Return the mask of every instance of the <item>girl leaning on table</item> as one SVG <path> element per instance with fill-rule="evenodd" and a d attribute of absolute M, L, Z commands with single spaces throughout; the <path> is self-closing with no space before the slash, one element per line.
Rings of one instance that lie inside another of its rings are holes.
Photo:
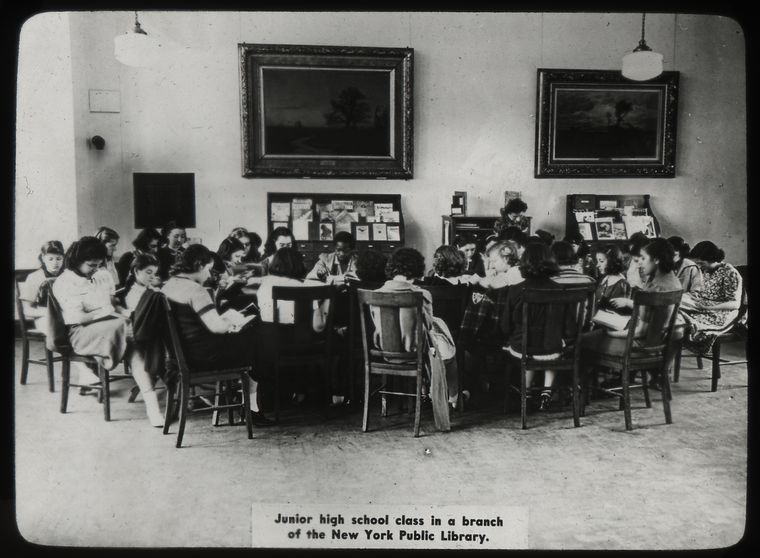
<path fill-rule="evenodd" d="M 28 275 L 20 290 L 20 299 L 23 305 L 25 317 L 33 319 L 37 330 L 45 331 L 46 325 L 48 298 L 51 286 L 56 279 L 63 271 L 63 262 L 65 253 L 61 242 L 53 240 L 42 245 L 38 258 L 41 264 L 40 268 Z"/>
<path fill-rule="evenodd" d="M 232 368 L 251 365 L 249 388 L 253 422 L 255 426 L 268 426 L 273 423 L 260 410 L 259 384 L 265 371 L 255 365 L 256 329 L 254 325 L 241 324 L 237 325 L 226 320 L 217 312 L 215 303 L 210 293 L 203 285 L 209 277 L 213 261 L 213 254 L 203 245 L 193 244 L 177 255 L 169 280 L 162 286 L 162 292 L 174 304 L 181 337 L 185 343 L 186 357 L 191 366 L 206 369 Z"/>
<path fill-rule="evenodd" d="M 119 304 L 114 296 L 114 284 L 111 274 L 101 266 L 107 255 L 107 251 L 101 240 L 94 237 L 84 237 L 70 245 L 64 260 L 65 270 L 53 285 L 53 294 L 60 307 L 63 319 L 67 327 L 69 340 L 75 353 L 85 355 L 91 355 L 104 367 L 109 370 L 114 369 L 122 359 L 129 363 L 136 381 L 145 377 L 144 363 L 139 355 L 128 347 L 127 340 L 131 337 L 130 312 Z M 147 388 L 143 393 L 150 422 L 155 426 L 161 426 L 163 421 L 155 394 L 151 396 Z M 80 363 L 74 363 L 79 372 L 79 385 L 98 383 L 99 379 L 89 368 Z"/>
<path fill-rule="evenodd" d="M 597 309 L 619 311 L 623 308 L 610 305 L 610 300 L 626 298 L 630 296 L 631 289 L 624 275 L 625 267 L 621 250 L 616 245 L 606 245 L 594 249 L 593 256 L 599 278 L 595 297 Z"/>

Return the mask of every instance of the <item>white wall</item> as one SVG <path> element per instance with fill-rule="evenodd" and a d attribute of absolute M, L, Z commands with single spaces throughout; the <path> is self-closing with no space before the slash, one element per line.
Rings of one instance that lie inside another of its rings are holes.
<path fill-rule="evenodd" d="M 123 234 L 122 251 L 134 235 L 131 196 L 131 172 L 196 172 L 197 229 L 189 232 L 214 248 L 231 227 L 239 225 L 264 232 L 266 191 L 389 192 L 402 194 L 408 242 L 429 257 L 440 241 L 440 215 L 447 212 L 453 190 L 468 190 L 470 214 L 496 214 L 505 189 L 522 191 L 537 228 L 563 235 L 565 199 L 567 193 L 649 193 L 665 235 L 680 234 L 693 243 L 707 237 L 725 248 L 730 262 L 746 263 L 746 136 L 744 38 L 737 23 L 717 16 L 647 15 L 647 42 L 665 56 L 665 69 L 681 71 L 676 179 L 533 179 L 535 127 L 536 71 L 537 67 L 618 69 L 623 55 L 637 44 L 641 25 L 639 14 L 371 13 L 140 13 L 144 29 L 185 50 L 160 70 L 123 67 L 112 58 L 113 37 L 131 25 L 131 13 L 71 13 L 74 92 L 77 118 L 77 177 L 80 181 L 80 208 L 91 207 L 92 216 L 80 217 L 80 231 L 98 224 L 109 224 Z M 409 181 L 264 179 L 241 178 L 238 42 L 410 47 L 415 49 L 414 103 L 415 147 L 415 178 Z M 121 90 L 121 113 L 107 118 L 82 111 L 82 97 L 90 87 Z M 106 129 L 112 136 L 104 152 L 87 151 L 81 140 L 87 132 Z"/>
<path fill-rule="evenodd" d="M 71 56 L 69 45 L 69 19 L 66 13 L 46 13 L 36 15 L 27 21 L 21 29 L 19 50 L 16 135 L 15 216 L 15 268 L 33 268 L 39 265 L 37 258 L 40 246 L 46 241 L 56 239 L 67 242 L 77 236 L 77 208 L 73 114 Z"/>

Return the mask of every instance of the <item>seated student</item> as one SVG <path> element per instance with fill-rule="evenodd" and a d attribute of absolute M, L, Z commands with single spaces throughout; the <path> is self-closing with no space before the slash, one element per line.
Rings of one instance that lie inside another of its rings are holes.
<path fill-rule="evenodd" d="M 673 246 L 675 253 L 674 261 L 675 265 L 674 272 L 680 281 L 685 294 L 699 291 L 703 288 L 703 281 L 702 272 L 695 262 L 687 258 L 691 249 L 682 237 L 672 236 L 667 239 L 669 243 Z"/>
<path fill-rule="evenodd" d="M 356 256 L 354 273 L 347 276 L 349 280 L 356 280 L 364 282 L 380 283 L 385 281 L 385 269 L 388 258 L 380 250 L 369 249 L 358 252 Z"/>
<path fill-rule="evenodd" d="M 295 306 L 293 301 L 278 301 L 275 309 L 272 291 L 274 286 L 295 287 L 319 286 L 323 283 L 314 280 L 304 279 L 305 269 L 302 256 L 295 248 L 286 247 L 277 250 L 273 256 L 268 275 L 263 277 L 257 295 L 262 323 L 259 329 L 260 362 L 268 364 L 274 359 L 272 338 L 276 333 L 272 326 L 277 314 L 277 324 L 295 324 Z M 325 331 L 329 300 L 319 302 L 313 301 L 312 327 L 315 332 Z M 344 384 L 341 374 L 343 370 L 337 366 L 333 366 L 330 371 L 333 394 L 333 405 L 342 405 L 345 401 L 341 386 Z M 293 395 L 293 400 L 298 404 L 302 403 L 305 397 L 303 386 L 303 378 L 299 378 L 296 391 Z M 341 354 L 340 348 L 336 348 L 335 353 Z M 334 342 L 340 340 L 336 335 Z"/>
<path fill-rule="evenodd" d="M 553 242 L 554 242 L 555 236 L 544 230 L 540 229 L 536 231 L 535 236 L 548 246 L 551 247 Z"/>
<path fill-rule="evenodd" d="M 519 249 L 515 242 L 511 241 L 498 241 L 489 248 L 487 252 L 487 257 L 488 265 L 487 274 L 484 278 L 477 275 L 471 276 L 468 281 L 472 285 L 478 285 L 487 289 L 499 289 L 522 281 L 522 277 L 517 266 Z"/>
<path fill-rule="evenodd" d="M 187 239 L 186 230 L 172 221 L 162 228 L 161 232 L 162 244 L 157 254 L 160 263 L 159 272 L 160 277 L 164 280 L 168 279 L 171 270 L 178 256 L 184 249 L 184 245 Z"/>
<path fill-rule="evenodd" d="M 742 277 L 732 265 L 724 261 L 725 255 L 724 251 L 710 241 L 703 241 L 696 244 L 688 256 L 701 268 L 703 277 L 703 286 L 700 291 L 684 294 L 680 309 L 683 316 L 690 326 L 688 338 L 684 340 L 684 346 L 697 354 L 707 354 L 711 349 L 716 337 L 736 319 L 741 304 L 742 288 Z"/>
<path fill-rule="evenodd" d="M 251 233 L 243 227 L 235 227 L 227 237 L 230 238 L 239 240 L 244 249 L 244 254 L 241 261 L 247 263 L 258 263 L 258 259 L 260 259 L 258 252 L 258 248 L 261 244 L 261 240 L 259 236 L 255 235 L 258 240 L 258 243 L 254 249 L 252 236 L 256 233 Z"/>
<path fill-rule="evenodd" d="M 465 257 L 465 266 L 462 274 L 467 275 L 476 275 L 485 276 L 485 270 L 484 259 L 477 249 L 477 242 L 474 236 L 470 234 L 463 234 L 457 239 L 456 244 L 458 248 Z"/>
<path fill-rule="evenodd" d="M 501 330 L 508 339 L 508 352 L 517 359 L 521 358 L 523 336 L 528 333 L 522 330 L 522 304 L 524 291 L 529 288 L 550 289 L 558 289 L 562 287 L 553 279 L 560 272 L 547 244 L 537 242 L 528 244 L 520 260 L 519 268 L 524 279 L 521 283 L 510 287 L 501 320 Z M 562 349 L 562 340 L 564 323 L 560 320 L 556 323 L 557 329 L 552 329 L 546 321 L 548 314 L 543 312 L 541 316 L 532 316 L 530 342 L 528 349 L 531 356 L 538 360 L 551 360 L 558 357 Z M 539 410 L 548 410 L 551 402 L 551 390 L 554 384 L 555 372 L 551 370 L 545 370 L 543 387 L 538 406 Z M 527 371 L 526 380 L 528 387 L 533 384 L 533 371 Z M 536 323 L 540 321 L 543 316 L 543 323 Z"/>
<path fill-rule="evenodd" d="M 290 248 L 295 246 L 295 240 L 293 234 L 289 228 L 285 227 L 277 227 L 270 232 L 264 247 L 264 256 L 260 262 L 263 267 L 263 273 L 266 275 L 269 266 L 272 262 L 275 253 L 282 248 Z"/>
<path fill-rule="evenodd" d="M 260 263 L 262 256 L 259 250 L 262 244 L 262 239 L 256 232 L 249 231 L 248 234 L 249 244 L 249 248 L 243 261 L 247 263 Z M 241 241 L 245 245 L 244 239 L 242 237 Z"/>
<path fill-rule="evenodd" d="M 640 232 L 636 232 L 630 236 L 627 247 L 628 251 L 627 258 L 628 256 L 626 280 L 632 290 L 634 287 L 643 288 L 645 280 L 644 273 L 641 267 L 642 256 L 641 249 L 651 241 L 647 236 Z M 626 258 L 624 253 L 624 263 Z"/>
<path fill-rule="evenodd" d="M 564 241 L 557 241 L 551 245 L 551 253 L 559 268 L 558 274 L 552 278 L 556 282 L 562 284 L 589 284 L 596 283 L 594 279 L 585 274 L 580 271 L 581 263 L 571 244 Z"/>
<path fill-rule="evenodd" d="M 106 248 L 107 255 L 104 261 L 104 267 L 110 274 L 117 289 L 122 285 L 114 260 L 114 253 L 120 237 L 116 231 L 108 227 L 102 226 L 98 230 L 94 236 L 103 243 Z"/>
<path fill-rule="evenodd" d="M 124 299 L 126 309 L 131 313 L 133 325 L 137 323 L 134 317 L 143 296 L 147 292 L 160 293 L 161 280 L 158 274 L 159 263 L 157 257 L 149 253 L 138 253 L 132 261 L 128 291 Z M 139 388 L 146 406 L 146 412 L 151 423 L 157 427 L 163 425 L 163 419 L 155 390 L 155 376 L 147 369 L 145 349 L 141 344 L 135 343 L 132 356 L 132 375 Z M 159 342 L 157 355 L 154 359 L 162 370 L 165 357 L 163 342 Z M 135 330 L 135 336 L 139 333 Z"/>
<path fill-rule="evenodd" d="M 146 228 L 141 231 L 132 242 L 134 249 L 123 254 L 116 264 L 120 284 L 126 287 L 130 274 L 132 263 L 135 257 L 140 254 L 150 254 L 157 256 L 161 240 L 161 234 L 153 228 Z"/>
<path fill-rule="evenodd" d="M 597 281 L 597 271 L 595 263 L 591 256 L 591 251 L 590 247 L 582 235 L 578 232 L 566 236 L 562 241 L 570 243 L 581 264 L 580 271 Z"/>
<path fill-rule="evenodd" d="M 527 204 L 519 198 L 515 198 L 509 200 L 505 206 L 500 209 L 501 216 L 496 222 L 494 226 L 494 232 L 501 236 L 500 232 L 509 227 L 515 227 L 526 233 L 530 225 L 530 220 L 524 215 L 528 208 Z"/>
<path fill-rule="evenodd" d="M 236 274 L 233 270 L 233 266 L 242 264 L 245 253 L 245 248 L 239 239 L 232 237 L 227 237 L 221 243 L 216 253 L 224 266 L 224 270 L 215 277 L 216 281 L 215 298 L 218 310 L 223 310 L 229 307 L 240 310 L 250 304 L 250 298 L 242 293 L 242 289 L 247 283 L 251 273 Z"/>
<path fill-rule="evenodd" d="M 339 231 L 334 236 L 334 251 L 330 253 L 323 253 L 319 254 L 318 260 L 306 277 L 307 279 L 320 281 L 329 284 L 344 284 L 346 274 L 354 272 L 355 267 L 354 240 L 351 234 L 345 231 Z"/>
<path fill-rule="evenodd" d="M 178 254 L 169 279 L 162 287 L 162 291 L 169 300 L 177 304 L 176 317 L 181 335 L 185 343 L 186 357 L 192 366 L 208 369 L 230 368 L 255 364 L 257 340 L 257 327 L 253 324 L 241 328 L 224 320 L 217 311 L 210 293 L 202 285 L 208 279 L 213 260 L 212 254 L 204 245 L 192 244 Z M 267 426 L 274 424 L 260 410 L 259 383 L 265 376 L 266 369 L 255 365 L 250 373 L 250 405 L 254 426 Z"/>
<path fill-rule="evenodd" d="M 433 258 L 433 266 L 431 274 L 423 278 L 420 284 L 427 286 L 440 286 L 457 285 L 463 282 L 469 282 L 469 278 L 463 277 L 465 264 L 465 257 L 461 250 L 451 246 L 443 245 L 436 249 Z"/>
<path fill-rule="evenodd" d="M 529 236 L 518 228 L 511 226 L 503 229 L 501 231 L 498 235 L 499 240 L 505 240 L 514 241 L 517 246 L 517 257 L 520 258 L 525 248 L 529 241 Z"/>
<path fill-rule="evenodd" d="M 595 298 L 597 309 L 615 310 L 609 303 L 613 298 L 626 298 L 630 296 L 631 289 L 623 274 L 624 270 L 623 256 L 621 250 L 615 245 L 598 246 L 593 252 L 599 278 Z"/>
<path fill-rule="evenodd" d="M 665 292 L 681 290 L 681 285 L 673 272 L 674 265 L 673 260 L 674 251 L 671 245 L 663 238 L 657 238 L 652 240 L 641 249 L 641 267 L 645 274 L 646 280 L 641 290 L 649 292 Z M 597 353 L 620 355 L 624 353 L 628 329 L 618 330 L 602 328 L 583 334 L 582 345 L 584 354 Z M 654 312 L 643 313 L 635 326 L 633 347 L 644 347 L 642 339 L 646 336 L 649 325 L 655 322 Z M 626 296 L 611 299 L 610 304 L 615 308 L 632 308 L 633 300 Z M 672 311 L 672 307 L 667 310 L 667 315 L 658 316 L 656 321 L 665 327 Z M 679 336 L 679 331 L 675 330 L 674 334 Z"/>
<path fill-rule="evenodd" d="M 105 270 L 101 270 L 107 255 L 107 248 L 98 238 L 86 236 L 71 244 L 64 258 L 65 269 L 53 284 L 52 291 L 61 309 L 63 321 L 67 325 L 69 341 L 75 353 L 86 355 L 92 355 L 108 370 L 114 369 L 125 355 L 127 348 L 128 324 L 127 311 L 119 306 L 114 297 L 114 284 L 111 275 Z M 75 363 L 79 371 L 79 384 L 84 385 L 99 382 L 99 378 L 86 366 Z"/>
<path fill-rule="evenodd" d="M 45 332 L 47 325 L 46 318 L 49 292 L 55 279 L 63 272 L 63 262 L 65 253 L 61 242 L 55 240 L 46 242 L 42 245 L 38 259 L 41 265 L 39 269 L 29 274 L 20 288 L 20 299 L 23 305 L 25 317 L 34 319 L 35 329 Z"/>

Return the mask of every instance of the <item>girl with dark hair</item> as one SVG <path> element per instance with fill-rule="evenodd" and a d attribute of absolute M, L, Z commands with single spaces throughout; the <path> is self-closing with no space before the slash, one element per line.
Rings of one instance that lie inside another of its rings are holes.
<path fill-rule="evenodd" d="M 580 262 L 582 272 L 597 281 L 597 271 L 595 263 L 592 257 L 590 247 L 579 231 L 566 236 L 562 241 L 569 242 L 578 258 Z"/>
<path fill-rule="evenodd" d="M 79 354 L 92 355 L 108 370 L 114 369 L 125 355 L 127 348 L 128 323 L 127 318 L 129 313 L 119 305 L 114 297 L 114 285 L 110 274 L 100 270 L 107 255 L 107 249 L 101 240 L 95 237 L 87 236 L 73 243 L 67 251 L 64 260 L 65 270 L 54 282 L 52 292 L 61 310 L 64 323 L 68 326 L 69 340 L 74 351 Z M 84 385 L 99 381 L 98 377 L 85 366 L 79 366 L 79 384 Z"/>
<path fill-rule="evenodd" d="M 204 245 L 194 244 L 189 246 L 177 256 L 169 279 L 162 288 L 164 295 L 175 304 L 176 317 L 188 359 L 192 365 L 204 369 L 233 368 L 237 366 L 255 364 L 256 328 L 233 325 L 220 316 L 209 291 L 202 286 L 208 278 L 213 261 L 213 254 Z M 251 409 L 255 426 L 267 426 L 273 423 L 261 413 L 258 387 L 264 371 L 260 366 L 254 366 L 250 375 Z"/>
<path fill-rule="evenodd" d="M 443 245 L 437 248 L 433 257 L 433 266 L 432 273 L 421 281 L 421 284 L 428 286 L 434 286 L 439 285 L 443 286 L 460 284 L 460 278 L 463 274 L 466 263 L 465 257 L 462 251 L 452 246 Z"/>
<path fill-rule="evenodd" d="M 271 352 L 276 329 L 283 324 L 295 324 L 295 302 L 278 300 L 275 309 L 272 291 L 274 286 L 295 287 L 321 286 L 325 284 L 315 280 L 303 280 L 306 273 L 302 255 L 293 247 L 279 248 L 273 255 L 268 274 L 262 278 L 257 294 L 257 298 L 262 322 L 259 328 L 258 342 L 259 346 L 259 361 L 262 366 L 269 367 L 275 356 Z M 326 316 L 329 309 L 329 301 L 315 302 L 312 315 L 312 327 L 315 332 L 325 331 L 326 323 Z M 344 403 L 344 396 L 340 393 L 343 383 L 340 378 L 335 377 L 337 370 L 332 368 L 333 404 L 337 405 Z M 292 399 L 298 404 L 302 403 L 305 397 L 305 390 L 300 380 Z M 277 324 L 275 324 L 275 311 L 277 316 Z"/>
<path fill-rule="evenodd" d="M 501 320 L 501 330 L 507 338 L 508 352 L 515 358 L 521 358 L 523 336 L 529 333 L 522 330 L 522 308 L 523 296 L 526 289 L 559 289 L 563 287 L 552 279 L 559 274 L 559 269 L 547 244 L 535 242 L 527 245 L 520 260 L 519 268 L 524 281 L 510 287 Z M 529 351 L 532 357 L 538 360 L 551 360 L 559 357 L 562 347 L 562 330 L 556 335 L 545 336 L 545 332 L 550 328 L 547 320 L 549 316 L 545 314 L 532 316 Z M 547 369 L 544 373 L 544 384 L 539 403 L 539 410 L 548 410 L 551 400 L 551 391 L 555 377 L 555 372 Z M 533 385 L 533 371 L 527 371 L 527 385 Z"/>
<path fill-rule="evenodd" d="M 261 244 L 261 239 L 256 235 L 258 242 L 254 250 L 252 235 L 256 233 L 250 233 L 245 227 L 235 227 L 229 234 L 227 238 L 239 240 L 244 249 L 244 254 L 241 261 L 246 263 L 250 262 L 257 263 L 256 255 L 258 257 L 258 248 Z"/>
<path fill-rule="evenodd" d="M 364 282 L 372 282 L 379 283 L 385 281 L 385 269 L 388 258 L 380 250 L 368 249 L 359 252 L 356 257 L 355 274 L 358 280 Z"/>
<path fill-rule="evenodd" d="M 242 289 L 248 282 L 250 272 L 236 273 L 234 266 L 242 265 L 246 250 L 239 238 L 227 237 L 221 243 L 216 253 L 224 268 L 218 269 L 215 262 L 212 270 L 216 276 L 215 287 L 215 296 L 217 307 L 220 311 L 230 307 L 240 311 L 251 303 L 250 296 L 243 294 Z"/>
<path fill-rule="evenodd" d="M 157 257 L 161 241 L 161 234 L 153 228 L 147 228 L 140 231 L 132 243 L 134 250 L 124 253 L 116 264 L 116 268 L 119 276 L 119 280 L 122 285 L 129 287 L 128 281 L 129 281 L 131 268 L 133 261 L 138 254 L 151 254 Z"/>
<path fill-rule="evenodd" d="M 614 298 L 629 298 L 631 289 L 623 274 L 625 268 L 623 260 L 623 255 L 620 249 L 615 245 L 598 246 L 593 253 L 599 278 L 596 293 L 596 309 L 611 309 L 610 300 Z"/>
<path fill-rule="evenodd" d="M 128 310 L 134 311 L 141 297 L 147 289 L 160 290 L 161 281 L 158 271 L 159 262 L 155 255 L 147 253 L 139 253 L 133 259 L 130 272 L 131 281 L 131 285 L 124 299 L 125 305 Z"/>
<path fill-rule="evenodd" d="M 247 263 L 258 263 L 262 260 L 262 256 L 259 250 L 262 245 L 262 238 L 256 232 L 249 231 L 248 234 L 249 241 L 250 243 L 248 251 L 243 260 Z"/>
<path fill-rule="evenodd" d="M 501 216 L 494 224 L 494 232 L 501 237 L 501 232 L 508 227 L 516 227 L 521 231 L 527 234 L 530 224 L 530 220 L 524 215 L 528 208 L 527 204 L 519 198 L 515 198 L 508 201 L 508 203 L 500 210 Z"/>
<path fill-rule="evenodd" d="M 624 254 L 623 260 L 626 267 L 626 280 L 631 289 L 635 287 L 643 288 L 646 278 L 641 266 L 642 260 L 641 250 L 651 241 L 643 232 L 636 232 L 631 235 L 628 241 L 627 248 L 627 254 Z"/>
<path fill-rule="evenodd" d="M 700 291 L 703 287 L 703 279 L 701 271 L 698 265 L 688 258 L 690 249 L 689 245 L 685 242 L 683 238 L 676 236 L 668 237 L 668 242 L 672 245 L 675 251 L 674 259 L 675 265 L 674 271 L 681 283 L 685 293 Z"/>
<path fill-rule="evenodd" d="M 264 256 L 260 262 L 262 265 L 264 274 L 268 273 L 269 266 L 272 262 L 275 253 L 282 248 L 290 248 L 295 246 L 295 240 L 293 234 L 289 228 L 285 227 L 276 227 L 270 233 L 264 246 Z"/>
<path fill-rule="evenodd" d="M 474 275 L 485 276 L 485 267 L 483 258 L 478 249 L 478 243 L 474 236 L 470 234 L 463 234 L 456 240 L 457 248 L 461 251 L 465 258 L 465 266 L 462 274 L 467 275 Z"/>
<path fill-rule="evenodd" d="M 114 260 L 114 253 L 120 237 L 116 231 L 108 227 L 101 226 L 94 236 L 103 243 L 106 248 L 106 256 L 103 267 L 110 273 L 116 287 L 122 285 Z"/>
<path fill-rule="evenodd" d="M 174 265 L 178 255 L 184 250 L 184 245 L 187 239 L 186 231 L 183 227 L 179 227 L 173 220 L 161 229 L 162 244 L 157 254 L 160 263 L 159 272 L 160 276 L 165 279 L 169 277 L 170 271 Z"/>
<path fill-rule="evenodd" d="M 699 354 L 705 354 L 709 352 L 716 337 L 736 319 L 741 302 L 742 292 L 742 278 L 737 269 L 724 261 L 725 252 L 709 241 L 703 241 L 696 244 L 689 254 L 690 258 L 701 268 L 703 279 L 703 287 L 701 291 L 688 293 L 683 296 L 681 306 L 682 314 L 690 326 L 689 335 L 684 344 L 687 348 Z"/>
<path fill-rule="evenodd" d="M 53 283 L 63 271 L 64 251 L 62 243 L 56 240 L 46 242 L 42 245 L 38 259 L 41 264 L 40 268 L 28 275 L 20 289 L 20 299 L 23 305 L 25 317 L 34 319 L 35 328 L 45 332 L 48 300 L 49 293 Z"/>

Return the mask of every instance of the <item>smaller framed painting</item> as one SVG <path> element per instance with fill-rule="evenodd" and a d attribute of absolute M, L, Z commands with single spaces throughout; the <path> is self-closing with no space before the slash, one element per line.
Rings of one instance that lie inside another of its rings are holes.
<path fill-rule="evenodd" d="M 593 240 L 592 227 L 590 222 L 579 222 L 578 225 L 579 231 L 582 236 L 584 240 L 589 241 Z"/>
<path fill-rule="evenodd" d="M 597 240 L 613 240 L 615 237 L 613 231 L 613 222 L 611 218 L 606 218 L 604 219 L 597 219 L 594 224 L 595 224 L 596 234 Z"/>
<path fill-rule="evenodd" d="M 334 222 L 320 222 L 319 225 L 319 241 L 332 241 L 334 236 Z"/>

